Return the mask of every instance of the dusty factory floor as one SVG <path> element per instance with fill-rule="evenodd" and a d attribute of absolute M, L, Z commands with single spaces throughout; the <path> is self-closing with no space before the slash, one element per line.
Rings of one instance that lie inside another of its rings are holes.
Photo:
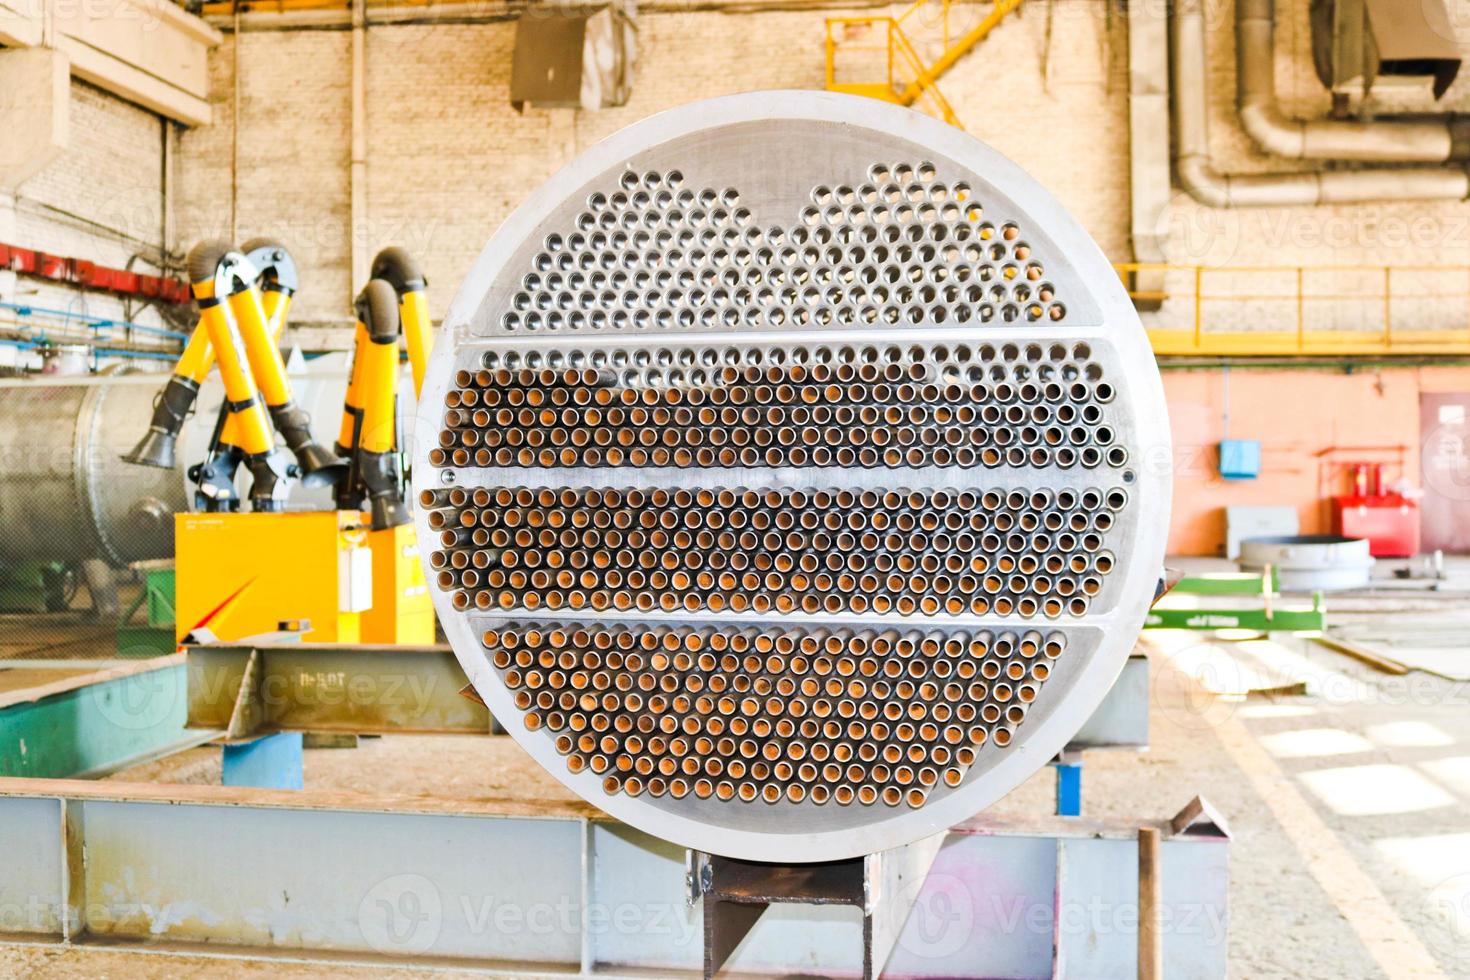
<path fill-rule="evenodd" d="M 1232 834 L 1229 948 L 1233 977 L 1470 977 L 1470 642 L 1470 604 L 1452 594 L 1401 596 L 1376 594 L 1333 601 L 1333 628 L 1386 658 L 1374 666 L 1296 637 L 1231 641 L 1185 632 L 1150 632 L 1143 644 L 1153 660 L 1152 749 L 1145 753 L 1093 751 L 1084 766 L 1084 812 L 1127 819 L 1167 816 L 1201 793 L 1226 817 Z M 309 787 L 468 799 L 499 796 L 552 800 L 567 794 L 505 738 L 389 737 L 362 740 L 356 749 L 308 749 L 305 778 Z M 420 971 L 36 946 L 0 945 L 0 976 L 407 977 Z M 207 783 L 219 781 L 219 750 L 202 748 L 117 774 L 114 779 Z M 996 814 L 1041 814 L 1052 809 L 1053 773 L 1046 768 L 995 807 Z M 1267 689 L 1307 693 L 1261 695 Z"/>

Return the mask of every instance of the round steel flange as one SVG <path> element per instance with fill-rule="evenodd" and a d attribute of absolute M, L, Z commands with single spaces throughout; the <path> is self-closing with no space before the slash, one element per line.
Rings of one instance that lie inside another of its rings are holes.
<path fill-rule="evenodd" d="M 1160 377 L 1144 332 L 1117 275 L 1094 243 L 1041 187 L 989 147 L 931 117 L 871 100 L 814 92 L 764 92 L 696 103 L 639 122 L 583 154 L 534 193 L 489 242 L 448 312 L 420 400 L 412 462 L 418 536 L 438 614 L 469 679 L 508 732 L 567 787 L 618 819 L 678 844 L 738 858 L 793 862 L 839 859 L 911 843 L 978 813 L 1048 762 L 1091 715 L 1117 676 L 1140 629 L 1160 573 L 1169 505 L 1169 437 Z"/>

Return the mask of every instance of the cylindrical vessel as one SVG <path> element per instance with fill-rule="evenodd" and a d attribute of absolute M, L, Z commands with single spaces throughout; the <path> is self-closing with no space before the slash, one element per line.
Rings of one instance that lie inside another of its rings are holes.
<path fill-rule="evenodd" d="M 60 379 L 0 379 L 0 519 L 0 562 L 51 560 L 68 563 L 97 558 L 115 567 L 173 556 L 173 513 L 191 509 L 193 489 L 186 468 L 202 460 L 224 395 L 217 375 L 208 378 L 201 389 L 194 412 L 179 434 L 175 467 L 165 469 L 123 461 L 147 426 L 166 374 L 106 372 L 102 374 Z M 323 434 L 341 402 L 346 380 L 345 354 L 316 358 L 310 370 L 293 379 L 298 403 L 309 411 Z M 332 507 L 330 488 L 306 487 L 293 480 L 288 504 L 293 510 Z M 406 384 L 400 384 L 399 413 L 412 413 L 413 397 Z M 242 491 L 248 489 L 248 473 L 239 476 Z"/>
<path fill-rule="evenodd" d="M 21 380 L 0 382 L 0 487 L 0 561 L 11 562 L 39 559 L 72 562 L 97 558 L 119 567 L 135 561 L 168 557 L 173 553 L 173 513 L 186 508 L 185 479 L 182 469 L 163 469 L 127 464 L 120 458 L 136 443 L 140 427 L 146 426 L 159 382 L 149 377 L 111 377 L 103 375 L 59 381 Z"/>
<path fill-rule="evenodd" d="M 1370 542 L 1366 539 L 1322 534 L 1249 538 L 1241 540 L 1239 561 L 1243 570 L 1262 573 L 1268 568 L 1273 569 L 1281 590 L 1297 592 L 1365 588 L 1369 585 L 1375 560 L 1370 553 Z"/>

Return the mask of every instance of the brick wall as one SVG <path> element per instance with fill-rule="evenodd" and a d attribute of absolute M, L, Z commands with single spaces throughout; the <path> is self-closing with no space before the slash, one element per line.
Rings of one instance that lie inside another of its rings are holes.
<path fill-rule="evenodd" d="M 389 244 L 404 244 L 425 264 L 434 315 L 442 314 L 464 274 L 500 222 L 572 153 L 645 116 L 692 100 L 758 89 L 823 87 L 823 11 L 736 14 L 713 11 L 643 14 L 634 94 L 627 107 L 599 112 L 530 109 L 517 114 L 507 101 L 515 23 L 372 26 L 367 41 L 368 217 L 359 233 L 370 252 Z M 1056 27 L 1044 58 L 1046 26 L 1039 12 L 1005 23 L 986 44 L 987 52 L 1004 53 L 1004 71 L 990 55 L 965 60 L 943 81 L 968 129 L 1021 162 L 1060 196 L 1111 254 L 1127 256 L 1127 164 L 1125 36 L 1096 3 L 1064 0 L 1071 13 Z M 298 321 L 339 321 L 350 314 L 348 211 L 350 35 L 345 31 L 245 31 L 241 43 L 240 234 L 274 233 L 291 245 L 303 267 L 304 287 L 292 312 Z M 181 147 L 180 226 L 185 235 L 227 222 L 235 39 L 229 35 L 213 57 L 213 94 L 217 125 L 185 134 Z M 1114 161 L 1116 166 L 1077 166 L 1082 161 Z"/>
<path fill-rule="evenodd" d="M 1169 554 L 1224 555 L 1226 506 L 1293 506 L 1297 511 L 1301 534 L 1332 533 L 1330 497 L 1350 491 L 1350 474 L 1337 464 L 1356 460 L 1385 463 L 1385 484 L 1403 480 L 1432 494 L 1439 492 L 1425 479 L 1421 453 L 1420 401 L 1428 393 L 1470 391 L 1470 369 L 1463 366 L 1426 366 L 1347 373 L 1317 370 L 1230 370 L 1228 378 L 1220 371 L 1168 371 L 1163 375 L 1174 443 L 1173 499 L 1168 546 Z M 1248 480 L 1225 480 L 1218 475 L 1218 446 L 1227 407 L 1232 438 L 1260 440 L 1262 453 L 1261 476 Z"/>
<path fill-rule="evenodd" d="M 357 235 L 369 253 L 386 244 L 402 243 L 420 257 L 430 276 L 433 311 L 441 315 L 462 276 L 502 218 L 570 154 L 646 115 L 690 100 L 761 88 L 821 88 L 823 10 L 738 13 L 704 10 L 643 14 L 635 91 L 628 107 L 596 113 L 533 109 L 518 115 L 507 102 L 515 22 L 373 26 L 367 34 L 367 220 L 359 230 L 350 228 L 350 35 L 345 29 L 247 30 L 239 41 L 240 131 L 234 131 L 237 46 L 231 34 L 210 58 L 215 124 L 178 135 L 175 192 L 177 244 L 230 233 L 231 163 L 237 144 L 238 238 L 272 234 L 289 244 L 303 268 L 304 288 L 296 309 L 302 321 L 340 322 L 350 315 L 350 236 Z M 967 129 L 1021 163 L 1062 200 L 1114 259 L 1129 259 L 1126 19 L 1115 7 L 1090 0 L 1025 6 L 947 74 L 941 84 Z M 73 146 L 63 159 L 23 187 L 11 226 L 22 243 L 116 263 L 161 244 L 161 124 L 157 117 L 80 83 L 74 84 Z M 1169 257 L 1180 262 L 1237 265 L 1470 263 L 1470 204 L 1450 203 L 1349 205 L 1314 209 L 1210 210 L 1177 193 Z M 1213 0 L 1209 6 L 1213 145 L 1221 169 L 1257 172 L 1311 166 L 1264 157 L 1235 122 L 1232 3 Z M 1279 3 L 1277 86 L 1285 109 L 1308 116 L 1325 114 L 1329 101 L 1311 71 L 1305 0 Z M 1403 299 L 1394 313 L 1425 325 L 1460 325 L 1460 308 Z M 1321 325 L 1382 316 L 1380 306 L 1308 308 Z M 1399 280 L 1402 293 L 1461 290 L 1463 283 L 1427 272 Z M 1236 320 L 1260 324 L 1294 316 L 1294 303 L 1235 310 Z M 1470 72 L 1439 104 L 1417 108 L 1470 109 Z M 1363 276 L 1349 271 L 1340 282 L 1318 273 L 1320 292 L 1365 288 Z M 979 4 L 955 7 L 953 33 L 980 14 Z M 913 30 L 921 47 L 937 42 L 937 24 Z M 1217 283 L 1262 291 L 1291 286 L 1288 282 Z M 844 71 L 862 70 L 860 53 L 844 58 Z M 1415 108 L 1384 95 L 1385 108 Z M 1231 309 L 1211 311 L 1230 323 Z"/>
<path fill-rule="evenodd" d="M 231 237 L 231 159 L 237 170 L 236 243 L 258 236 L 273 236 L 288 245 L 301 271 L 303 289 L 292 311 L 295 317 L 340 317 L 348 315 L 350 235 L 350 35 L 342 31 L 245 32 L 239 42 L 240 91 L 238 151 L 233 137 L 236 39 L 231 33 L 211 57 L 211 102 L 215 124 L 187 131 L 181 137 L 177 206 L 179 235 L 185 247 L 201 239 Z"/>
<path fill-rule="evenodd" d="M 507 99 L 515 23 L 372 26 L 368 33 L 368 215 L 358 233 L 368 250 L 399 242 L 417 252 L 430 274 L 432 310 L 441 315 L 459 281 L 500 220 L 571 153 L 652 112 L 697 99 L 754 89 L 822 87 L 824 10 L 734 13 L 704 10 L 642 14 L 635 95 L 625 108 L 598 112 L 512 110 Z M 942 79 L 942 87 L 967 129 L 1015 159 L 1053 191 L 1116 260 L 1129 260 L 1126 17 L 1116 6 L 1087 0 L 1024 6 Z M 241 43 L 240 236 L 270 231 L 295 247 L 309 278 L 297 309 L 308 321 L 345 319 L 350 299 L 348 187 L 350 34 L 338 30 L 246 30 Z M 1178 191 L 1173 208 L 1168 258 L 1182 264 L 1279 265 L 1470 263 L 1470 204 L 1450 203 L 1346 205 L 1313 209 L 1211 210 Z M 182 141 L 181 228 L 205 230 L 227 220 L 234 48 L 230 37 L 212 58 L 217 125 L 188 133 Z M 1219 168 L 1242 173 L 1315 167 L 1267 157 L 1253 147 L 1234 116 L 1233 2 L 1214 0 L 1208 5 L 1212 141 Z M 1330 101 L 1312 73 L 1305 0 L 1279 3 L 1277 87 L 1285 110 L 1307 116 L 1325 115 Z M 1439 273 L 1402 274 L 1395 315 L 1419 326 L 1462 326 L 1462 305 L 1416 301 L 1412 294 L 1464 289 Z M 1222 325 L 1293 327 L 1295 303 L 1211 308 Z M 1310 326 L 1375 326 L 1382 304 L 1314 304 L 1306 310 Z M 1383 109 L 1470 109 L 1470 72 L 1437 106 L 1385 93 L 1377 99 Z M 1363 274 L 1349 271 L 1338 281 L 1323 272 L 1308 287 L 1322 294 L 1369 288 Z M 1289 277 L 1216 282 L 1220 289 L 1259 293 L 1293 287 Z M 1179 304 L 1150 319 L 1160 326 L 1187 324 L 1188 305 Z M 955 6 L 952 35 L 981 14 L 982 5 Z M 939 25 L 913 29 L 919 45 L 935 51 Z M 841 61 L 844 72 L 861 72 L 865 56 L 859 51 Z M 866 55 L 870 69 L 881 69 L 881 54 Z M 1175 289 L 1189 292 L 1188 276 Z"/>
<path fill-rule="evenodd" d="M 138 271 L 154 273 L 163 247 L 164 138 L 175 139 L 158 116 L 74 79 L 71 88 L 69 146 L 45 169 L 19 186 L 13 198 L 0 202 L 0 241 L 117 267 L 131 266 Z M 21 277 L 6 292 L 22 303 L 100 317 L 121 318 L 131 315 L 123 299 L 99 292 L 85 292 L 61 284 Z M 130 312 L 135 321 L 155 326 L 163 323 L 155 312 L 137 305 Z M 0 349 L 2 362 L 14 364 L 12 347 Z M 18 322 L 11 311 L 0 311 L 7 326 Z M 35 330 L 43 329 L 39 319 L 31 321 Z"/>

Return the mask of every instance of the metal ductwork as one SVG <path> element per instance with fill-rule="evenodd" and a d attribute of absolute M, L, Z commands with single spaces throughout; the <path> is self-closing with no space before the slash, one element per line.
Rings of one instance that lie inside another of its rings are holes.
<path fill-rule="evenodd" d="M 618 3 L 572 6 L 533 4 L 523 11 L 517 23 L 510 91 L 511 104 L 518 110 L 529 103 L 540 108 L 576 108 L 590 111 L 625 104 L 631 94 L 637 31 L 633 4 Z"/>
<path fill-rule="evenodd" d="M 1237 91 L 1241 126 L 1265 152 L 1284 157 L 1406 163 L 1463 160 L 1470 156 L 1470 119 L 1457 114 L 1414 118 L 1388 118 L 1369 121 L 1325 119 L 1302 120 L 1286 116 L 1277 105 L 1274 72 L 1275 0 L 1236 0 Z"/>
<path fill-rule="evenodd" d="M 1169 239 L 1168 219 L 1171 205 L 1169 79 L 1167 70 L 1168 24 L 1165 16 L 1133 14 L 1128 23 L 1129 89 L 1130 238 L 1135 263 L 1152 264 L 1159 267 L 1133 270 L 1129 275 L 1129 292 L 1139 310 L 1156 310 L 1166 298 L 1166 250 Z"/>
<path fill-rule="evenodd" d="M 1470 178 L 1463 169 L 1450 167 L 1370 167 L 1351 171 L 1291 172 L 1242 175 L 1223 173 L 1216 168 L 1210 152 L 1208 129 L 1208 61 L 1202 0 L 1180 0 L 1175 5 L 1172 32 L 1172 76 L 1174 111 L 1175 168 L 1180 184 L 1198 201 L 1213 207 L 1254 207 L 1315 205 L 1369 201 L 1454 200 L 1470 197 Z M 1145 4 L 1131 7 L 1133 17 L 1162 17 L 1163 11 Z M 1241 40 L 1240 48 L 1261 42 Z M 1241 0 L 1242 8 L 1256 0 Z M 1269 67 L 1269 48 L 1264 55 Z"/>
<path fill-rule="evenodd" d="M 1434 99 L 1441 98 L 1456 78 L 1462 59 L 1444 0 L 1420 0 L 1408 5 L 1400 0 L 1312 0 L 1310 7 L 1314 67 L 1321 82 L 1337 96 L 1356 91 L 1366 95 L 1380 76 L 1432 79 Z"/>

